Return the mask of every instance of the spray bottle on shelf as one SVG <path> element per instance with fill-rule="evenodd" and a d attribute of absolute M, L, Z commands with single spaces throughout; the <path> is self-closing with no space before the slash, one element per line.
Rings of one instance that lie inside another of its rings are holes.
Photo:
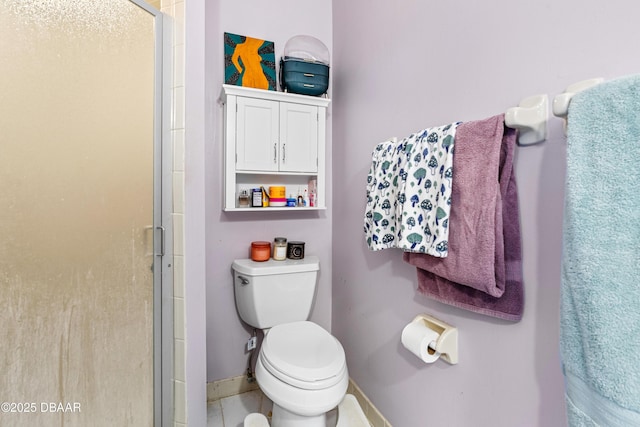
<path fill-rule="evenodd" d="M 316 197 L 315 190 L 312 190 L 309 196 L 309 206 L 311 207 L 315 207 L 316 205 Z"/>
<path fill-rule="evenodd" d="M 315 179 L 310 179 L 308 184 L 309 198 L 309 206 L 316 207 L 317 205 L 317 180 Z"/>

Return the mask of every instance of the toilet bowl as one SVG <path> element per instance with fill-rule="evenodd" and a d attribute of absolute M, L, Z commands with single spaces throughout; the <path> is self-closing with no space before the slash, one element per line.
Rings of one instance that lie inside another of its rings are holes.
<path fill-rule="evenodd" d="M 349 379 L 344 350 L 340 342 L 322 327 L 308 320 L 315 296 L 320 260 L 315 256 L 309 256 L 303 259 L 259 262 L 245 259 L 233 261 L 234 289 L 236 307 L 242 320 L 252 327 L 262 329 L 265 334 L 258 356 L 255 371 L 257 382 L 261 390 L 273 403 L 272 427 L 325 427 L 326 413 L 337 407 L 346 393 Z"/>
<path fill-rule="evenodd" d="M 307 321 L 300 321 L 276 325 L 266 334 L 256 366 L 256 379 L 262 391 L 273 403 L 273 412 L 272 423 L 273 427 L 325 427 L 326 419 L 325 414 L 341 402 L 348 386 L 348 374 L 344 352 L 340 342 L 317 324 Z"/>

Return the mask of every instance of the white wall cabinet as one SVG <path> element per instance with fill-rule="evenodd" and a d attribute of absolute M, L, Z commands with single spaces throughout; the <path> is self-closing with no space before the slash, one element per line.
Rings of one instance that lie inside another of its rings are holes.
<path fill-rule="evenodd" d="M 227 85 L 223 85 L 221 99 L 224 104 L 225 138 L 225 179 L 224 210 L 260 211 L 264 210 L 325 209 L 325 154 L 326 132 L 326 110 L 330 99 Z M 298 207 L 238 208 L 238 197 L 241 191 L 254 188 L 285 185 L 287 196 L 303 193 L 312 178 L 317 181 L 316 206 L 302 208 Z"/>
<path fill-rule="evenodd" d="M 237 97 L 236 132 L 236 171 L 271 171 L 316 173 L 318 168 L 318 124 L 319 106 L 274 101 L 247 97 Z"/>

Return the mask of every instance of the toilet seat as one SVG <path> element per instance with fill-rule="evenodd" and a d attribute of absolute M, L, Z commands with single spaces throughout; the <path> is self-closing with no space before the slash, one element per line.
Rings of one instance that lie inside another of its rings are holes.
<path fill-rule="evenodd" d="M 260 354 L 260 358 L 266 370 L 280 380 L 292 386 L 308 390 L 318 390 L 328 388 L 338 383 L 343 379 L 346 369 L 346 362 L 343 348 L 338 340 L 317 324 L 307 321 L 301 321 L 277 325 L 271 328 L 265 337 Z"/>

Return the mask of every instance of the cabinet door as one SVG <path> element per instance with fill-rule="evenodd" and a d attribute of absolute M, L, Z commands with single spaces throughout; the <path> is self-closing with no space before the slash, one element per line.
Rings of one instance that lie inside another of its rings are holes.
<path fill-rule="evenodd" d="M 307 172 L 316 173 L 318 170 L 318 107 L 291 103 L 280 102 L 280 171 L 293 172 Z"/>
<path fill-rule="evenodd" d="M 278 134 L 279 118 L 279 102 L 252 98 L 237 97 L 236 126 L 236 169 L 251 171 L 278 171 L 279 146 Z"/>

